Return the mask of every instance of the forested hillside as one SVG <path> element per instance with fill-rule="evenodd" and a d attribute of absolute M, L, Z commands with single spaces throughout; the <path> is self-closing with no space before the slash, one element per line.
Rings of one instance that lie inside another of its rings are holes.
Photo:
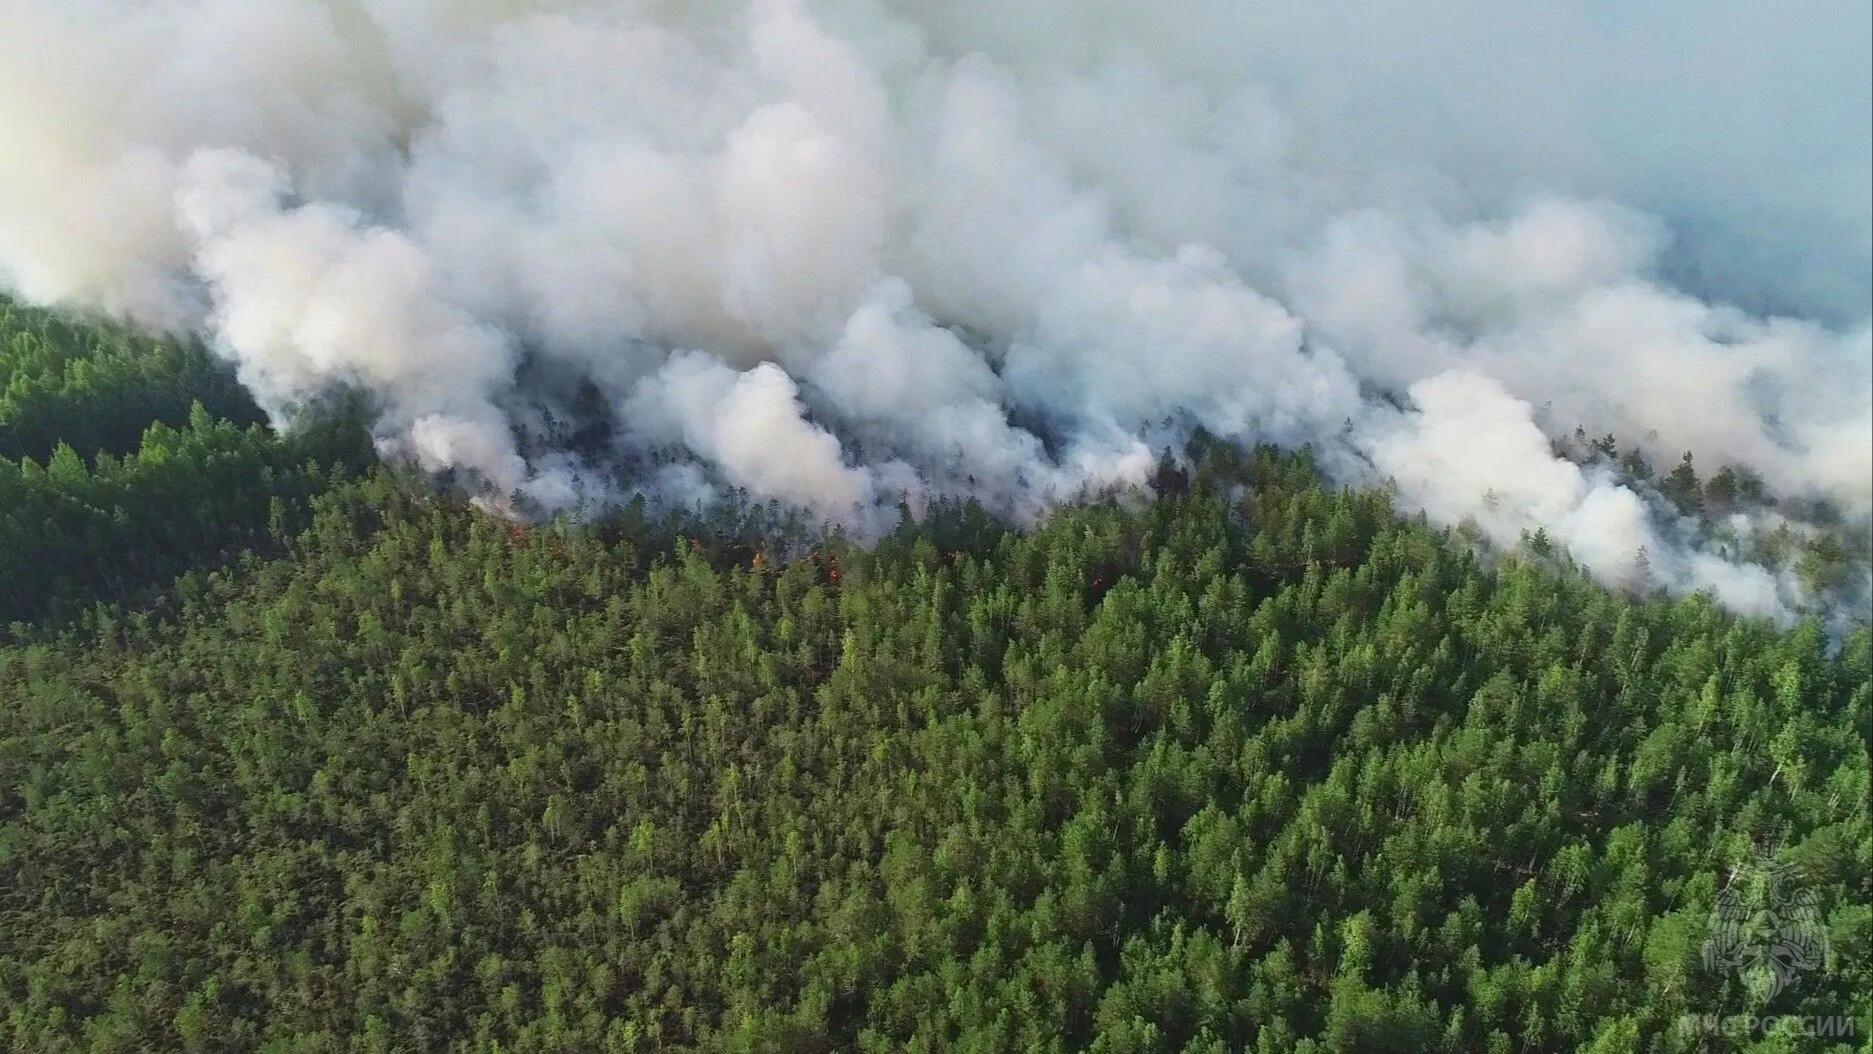
<path fill-rule="evenodd" d="M 150 423 L 160 421 L 175 429 L 187 426 L 193 403 L 201 403 L 213 417 L 244 426 L 260 422 L 261 413 L 227 368 L 194 343 L 149 338 L 113 324 L 76 321 L 46 310 L 22 306 L 0 296 L 0 457 L 47 459 L 61 442 L 88 456 L 100 450 L 120 455 L 134 450 Z"/>
<path fill-rule="evenodd" d="M 368 465 L 371 449 L 348 416 L 340 413 L 284 439 L 263 429 L 260 412 L 226 367 L 198 346 L 141 337 L 114 327 L 83 325 L 0 300 L 0 567 L 0 625 L 19 619 L 64 617 L 98 600 L 129 600 L 191 568 L 209 566 L 245 550 L 269 551 L 267 534 L 301 526 L 307 498 Z"/>
<path fill-rule="evenodd" d="M 1705 599 L 1626 598 L 1604 591 L 1539 547 L 1481 557 L 1459 535 L 1396 516 L 1384 493 L 1326 488 L 1303 455 L 1209 449 L 1189 476 L 1167 471 L 1158 501 L 1121 497 L 1062 508 L 1033 532 L 1009 531 L 972 507 L 942 507 L 868 548 L 788 527 L 773 510 L 665 520 L 638 506 L 584 524 L 514 525 L 384 465 L 338 428 L 279 438 L 181 368 L 173 383 L 201 406 L 175 420 L 166 402 L 126 432 L 119 401 L 59 403 L 73 434 L 13 424 L 0 477 L 0 602 L 16 622 L 0 655 L 0 1046 L 9 1049 L 992 1051 L 1633 1051 L 1861 1049 L 1873 1005 L 1873 847 L 1866 742 L 1873 636 L 1733 618 Z M 1738 868 L 1766 856 L 1799 867 L 1827 952 L 1766 1005 L 1753 976 L 1704 968 L 1714 905 Z M 1698 1036 L 1683 1015 L 1858 1015 L 1856 1038 Z M 64 366 L 11 369 L 24 406 L 110 365 L 115 344 L 78 340 Z"/>

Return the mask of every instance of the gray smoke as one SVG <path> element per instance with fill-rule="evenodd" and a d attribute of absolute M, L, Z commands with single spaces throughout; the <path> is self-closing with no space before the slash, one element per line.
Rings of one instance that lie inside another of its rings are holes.
<path fill-rule="evenodd" d="M 1677 0 L 1636 8 L 1554 3 L 1321 3 L 842 0 L 0 0 L 0 282 L 22 296 L 205 334 L 282 419 L 337 385 L 374 393 L 384 451 L 475 479 L 491 499 L 554 508 L 634 488 L 691 501 L 732 485 L 866 529 L 900 502 L 969 494 L 1023 518 L 1083 489 L 1142 485 L 1161 451 L 1199 428 L 1235 440 L 1314 445 L 1341 479 L 1393 481 L 1402 503 L 1508 544 L 1539 528 L 1602 580 L 1711 590 L 1738 609 L 1784 615 L 1800 591 L 1773 570 L 1719 558 L 1607 469 L 1556 458 L 1549 440 L 1577 426 L 1642 442 L 1654 462 L 1752 465 L 1779 497 L 1824 498 L 1861 520 L 1873 512 L 1871 8 L 1860 0 Z M 564 421 L 602 416 L 605 449 L 573 451 L 554 438 Z"/>

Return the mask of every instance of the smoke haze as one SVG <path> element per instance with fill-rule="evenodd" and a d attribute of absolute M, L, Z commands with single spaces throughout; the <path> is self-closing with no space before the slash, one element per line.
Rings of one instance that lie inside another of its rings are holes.
<path fill-rule="evenodd" d="M 866 529 L 901 501 L 968 495 L 1023 518 L 1085 488 L 1136 485 L 1196 427 L 1240 442 L 1311 443 L 1341 480 L 1393 480 L 1402 504 L 1508 544 L 1539 528 L 1601 580 L 1709 590 L 1740 611 L 1784 614 L 1793 588 L 1767 569 L 1720 559 L 1612 471 L 1555 457 L 1550 441 L 1579 427 L 1641 443 L 1653 462 L 1751 465 L 1780 497 L 1824 498 L 1862 520 L 1873 510 L 1873 98 L 1873 9 L 1860 0 L 1481 3 L 981 0 L 157 0 L 0 0 L 0 284 L 25 297 L 205 335 L 277 417 L 344 385 L 375 395 L 383 450 L 471 480 L 490 495 L 552 509 L 635 489 L 686 502 L 735 486 Z M 597 418 L 603 450 L 560 441 Z"/>

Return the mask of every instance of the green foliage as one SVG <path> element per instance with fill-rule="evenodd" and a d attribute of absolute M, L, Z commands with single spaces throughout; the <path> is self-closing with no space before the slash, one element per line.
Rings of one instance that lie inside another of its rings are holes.
<path fill-rule="evenodd" d="M 120 460 L 102 453 L 89 466 L 72 447 L 61 443 L 43 465 L 28 458 L 16 462 L 0 458 L 0 622 L 68 615 L 99 599 L 125 600 L 145 587 L 166 582 L 184 571 L 216 562 L 240 550 L 264 546 L 295 525 L 309 498 L 343 475 L 347 463 L 354 472 L 365 454 L 351 434 L 320 427 L 282 441 L 257 425 L 244 428 L 210 418 L 198 402 L 184 431 L 158 422 L 149 426 L 136 450 Z"/>
<path fill-rule="evenodd" d="M 631 525 L 514 527 L 379 472 L 328 493 L 287 556 L 182 582 L 172 617 L 101 615 L 49 642 L 0 651 L 0 764 L 12 775 L 0 797 L 0 1044 L 290 1049 L 1259 1050 L 1697 1049 L 1679 1016 L 1748 1012 L 1748 992 L 1700 967 L 1700 948 L 1722 876 L 1765 846 L 1802 865 L 1834 930 L 1834 961 L 1784 995 L 1778 1013 L 1867 1013 L 1868 760 L 1854 720 L 1868 708 L 1869 635 L 1861 629 L 1832 654 L 1822 633 L 1729 618 L 1703 599 L 1635 603 L 1527 563 L 1485 567 L 1443 533 L 1394 517 L 1382 495 L 1322 489 L 1304 461 L 1263 453 L 1199 472 L 1188 496 L 1137 508 L 1109 503 L 1062 509 L 1031 534 L 992 529 L 969 509 L 944 509 L 866 552 L 826 538 L 794 560 L 759 558 L 697 525 L 688 537 Z"/>
<path fill-rule="evenodd" d="M 284 536 L 303 527 L 309 499 L 338 479 L 360 472 L 375 459 L 365 435 L 364 406 L 342 395 L 320 408 L 289 436 L 276 436 L 258 423 L 260 413 L 226 368 L 196 346 L 142 337 L 120 327 L 86 324 L 0 300 L 0 561 L 0 627 L 23 620 L 63 620 L 99 601 L 137 602 L 184 571 L 213 567 L 249 550 L 281 551 Z"/>
<path fill-rule="evenodd" d="M 1703 598 L 1634 601 L 1593 587 L 1538 534 L 1492 565 L 1459 535 L 1395 516 L 1384 493 L 1326 489 L 1308 459 L 1200 440 L 1190 470 L 1160 464 L 1160 502 L 1089 502 L 1020 534 L 967 505 L 940 506 L 864 550 L 769 506 L 729 507 L 708 521 L 652 518 L 640 504 L 594 524 L 515 525 L 370 461 L 355 416 L 277 437 L 209 398 L 185 357 L 154 369 L 152 390 L 204 399 L 184 415 L 49 378 L 136 377 L 135 357 L 76 329 L 44 345 L 81 349 L 57 367 L 14 367 L 12 392 L 71 392 L 71 406 L 11 435 L 0 469 L 0 606 L 23 623 L 0 651 L 0 1048 L 26 1050 L 1374 1051 L 1707 1050 L 1684 1016 L 1852 1014 L 1873 1028 L 1873 846 L 1864 722 L 1873 698 L 1873 636 L 1734 619 Z M 1829 937 L 1829 958 L 1764 1007 L 1747 981 L 1703 968 L 1710 918 L 1733 868 L 1765 852 L 1800 869 Z M 1857 553 L 1787 531 L 1765 542 L 1823 586 Z M 1663 482 L 1680 503 L 1753 501 L 1737 472 L 1699 484 L 1688 459 Z M 1815 1049 L 1816 1038 L 1768 1037 L 1756 1049 Z"/>
<path fill-rule="evenodd" d="M 1692 452 L 1686 451 L 1677 467 L 1659 481 L 1659 490 L 1683 512 L 1689 515 L 1696 515 L 1703 511 L 1705 491 L 1696 474 Z M 1735 488 L 1733 480 L 1727 487 L 1720 485 L 1715 489 L 1721 494 L 1727 490 L 1728 496 L 1734 500 Z"/>
<path fill-rule="evenodd" d="M 260 422 L 262 415 L 228 368 L 196 344 L 148 338 L 121 327 L 72 321 L 48 311 L 20 306 L 0 297 L 0 458 L 48 460 L 62 441 L 88 459 L 102 450 L 119 455 L 135 451 L 148 425 L 157 420 L 173 428 L 187 428 L 192 405 L 200 402 L 212 417 L 246 425 Z"/>

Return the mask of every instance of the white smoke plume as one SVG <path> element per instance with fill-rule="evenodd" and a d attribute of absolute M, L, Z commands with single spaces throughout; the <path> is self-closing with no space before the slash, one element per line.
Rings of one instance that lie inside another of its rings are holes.
<path fill-rule="evenodd" d="M 1661 534 L 1639 495 L 1604 472 L 1591 472 L 1553 454 L 1548 439 L 1532 422 L 1529 405 L 1514 398 L 1495 379 L 1454 370 L 1413 383 L 1409 391 L 1415 410 L 1389 421 L 1375 414 L 1366 444 L 1375 465 L 1397 485 L 1401 497 L 1444 523 L 1470 520 L 1498 545 L 1515 546 L 1526 532 L 1539 531 L 1568 550 L 1592 575 L 1608 583 L 1642 586 L 1653 576 L 1682 590 L 1707 590 L 1731 608 L 1752 614 L 1777 615 L 1785 609 L 1775 577 L 1759 566 L 1733 564 L 1671 545 Z"/>
<path fill-rule="evenodd" d="M 548 508 L 631 487 L 666 496 L 731 485 L 863 528 L 902 501 L 968 494 L 1023 518 L 1083 489 L 1143 484 L 1160 451 L 1200 428 L 1240 442 L 1312 443 L 1347 480 L 1392 478 L 1404 503 L 1509 544 L 1539 529 L 1602 580 L 1709 590 L 1742 611 L 1785 613 L 1789 583 L 1694 545 L 1646 493 L 1554 454 L 1549 442 L 1577 426 L 1639 442 L 1655 463 L 1746 464 L 1780 497 L 1825 499 L 1862 521 L 1873 512 L 1873 203 L 1873 9 L 1858 0 L 1668 0 L 1640 11 L 1554 3 L 1178 0 L 1152 5 L 1052 0 L 0 0 L 0 285 L 23 297 L 204 334 L 276 415 L 346 385 L 375 395 L 383 449 Z M 568 418 L 604 417 L 605 449 L 572 451 L 554 437 Z"/>

